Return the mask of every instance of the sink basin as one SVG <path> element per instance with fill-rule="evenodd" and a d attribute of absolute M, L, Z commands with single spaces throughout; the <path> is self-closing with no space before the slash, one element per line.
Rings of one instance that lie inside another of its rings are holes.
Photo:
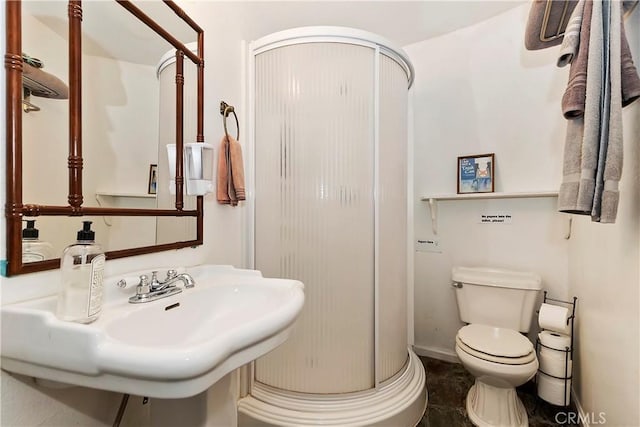
<path fill-rule="evenodd" d="M 191 396 L 204 391 L 229 372 L 269 352 L 287 339 L 304 303 L 303 283 L 292 280 L 263 278 L 258 271 L 236 269 L 232 267 L 210 265 L 184 269 L 195 279 L 196 286 L 173 296 L 142 304 L 128 304 L 128 297 L 135 292 L 133 288 L 122 290 L 115 287 L 116 278 L 105 280 L 105 300 L 101 315 L 97 321 L 87 325 L 61 321 L 55 317 L 56 296 L 1 306 L 1 346 L 2 368 L 11 372 L 70 384 L 157 398 L 179 398 Z"/>

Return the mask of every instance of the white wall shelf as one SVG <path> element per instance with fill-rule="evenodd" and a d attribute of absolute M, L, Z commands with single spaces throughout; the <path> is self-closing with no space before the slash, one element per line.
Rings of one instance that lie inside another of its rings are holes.
<path fill-rule="evenodd" d="M 428 201 L 433 200 L 438 201 L 480 199 L 494 199 L 517 198 L 529 198 L 552 197 L 558 197 L 558 191 L 532 191 L 530 192 L 503 192 L 481 193 L 451 194 L 445 194 L 422 196 L 421 201 Z"/>
<path fill-rule="evenodd" d="M 429 205 L 430 210 L 433 234 L 437 234 L 437 202 L 442 201 L 456 201 L 471 200 L 494 199 L 534 198 L 557 197 L 559 193 L 556 191 L 531 191 L 527 192 L 503 192 L 481 193 L 451 194 L 444 194 L 430 195 L 421 197 L 421 201 L 427 201 Z"/>

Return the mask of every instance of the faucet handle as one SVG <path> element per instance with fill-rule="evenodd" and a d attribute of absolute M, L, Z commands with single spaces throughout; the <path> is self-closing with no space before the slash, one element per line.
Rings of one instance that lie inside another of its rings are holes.
<path fill-rule="evenodd" d="M 126 277 L 117 281 L 115 285 L 120 288 L 122 289 L 126 289 L 132 286 L 136 286 L 141 283 L 138 283 L 134 285 L 135 282 L 133 281 L 131 277 Z"/>
<path fill-rule="evenodd" d="M 137 295 L 148 294 L 150 291 L 150 286 L 148 280 L 148 276 L 146 275 L 141 275 L 140 277 L 140 281 L 137 286 L 136 289 L 136 293 Z"/>
<path fill-rule="evenodd" d="M 176 277 L 177 277 L 177 271 L 173 269 L 171 269 L 167 271 L 167 275 L 165 281 L 168 280 L 172 279 Z"/>
<path fill-rule="evenodd" d="M 151 273 L 152 275 L 150 283 L 151 287 L 152 287 L 159 284 L 160 283 L 157 278 L 157 271 L 152 271 Z"/>

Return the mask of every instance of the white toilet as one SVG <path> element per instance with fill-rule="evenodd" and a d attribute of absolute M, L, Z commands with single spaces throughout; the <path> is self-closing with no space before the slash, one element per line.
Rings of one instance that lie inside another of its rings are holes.
<path fill-rule="evenodd" d="M 538 362 L 533 344 L 526 336 L 521 334 L 529 331 L 542 279 L 537 274 L 485 268 L 453 267 L 452 276 L 461 321 L 468 323 L 458 331 L 456 338 L 456 352 L 462 364 L 477 379 L 467 394 L 466 407 L 469 418 L 477 426 L 527 427 L 528 423 L 526 411 L 514 388 L 525 383 L 535 375 L 538 368 Z"/>

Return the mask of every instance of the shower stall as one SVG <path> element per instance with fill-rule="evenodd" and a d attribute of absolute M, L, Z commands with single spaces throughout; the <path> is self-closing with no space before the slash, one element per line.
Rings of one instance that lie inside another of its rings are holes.
<path fill-rule="evenodd" d="M 414 73 L 406 54 L 379 36 L 359 30 L 330 27 L 307 27 L 273 34 L 251 44 L 250 87 L 253 123 L 252 132 L 253 209 L 250 236 L 251 263 L 267 277 L 297 278 L 305 284 L 306 304 L 288 341 L 253 364 L 248 393 L 239 403 L 239 425 L 248 425 L 413 425 L 419 421 L 427 401 L 423 366 L 410 349 L 408 309 L 408 92 Z"/>

